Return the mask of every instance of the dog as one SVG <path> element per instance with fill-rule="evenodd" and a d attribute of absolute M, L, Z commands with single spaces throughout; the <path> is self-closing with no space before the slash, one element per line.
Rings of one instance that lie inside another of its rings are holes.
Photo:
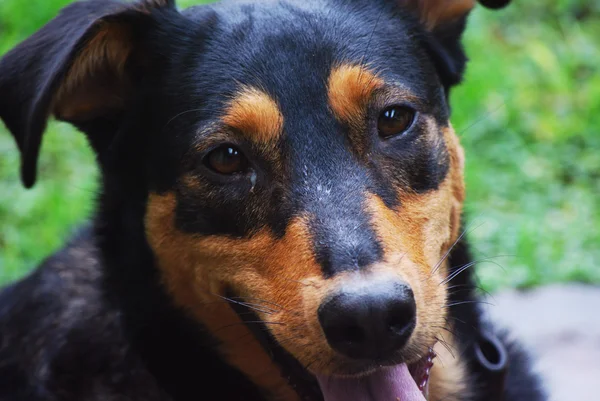
<path fill-rule="evenodd" d="M 460 39 L 475 0 L 331 0 L 231 1 L 179 10 L 172 0 L 144 0 L 136 3 L 92 0 L 69 4 L 56 18 L 4 56 L 0 62 L 0 116 L 21 152 L 21 177 L 26 188 L 34 185 L 41 139 L 50 116 L 72 124 L 87 136 L 101 169 L 101 187 L 94 219 L 28 277 L 5 288 L 0 295 L 0 399 L 14 401 L 89 400 L 316 401 L 536 401 L 546 399 L 524 351 L 482 318 L 460 217 L 464 198 L 463 151 L 450 123 L 449 91 L 461 81 L 466 59 Z M 481 0 L 482 5 L 498 9 L 507 1 Z"/>

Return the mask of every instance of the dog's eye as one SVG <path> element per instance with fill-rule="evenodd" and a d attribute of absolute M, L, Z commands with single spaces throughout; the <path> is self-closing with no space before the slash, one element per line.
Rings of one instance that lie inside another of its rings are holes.
<path fill-rule="evenodd" d="M 230 145 L 223 145 L 211 151 L 206 157 L 204 162 L 208 167 L 219 174 L 228 175 L 245 172 L 248 168 L 248 160 L 241 151 L 234 146 Z"/>
<path fill-rule="evenodd" d="M 382 111 L 378 119 L 378 132 L 381 137 L 386 138 L 399 135 L 407 131 L 411 126 L 415 120 L 416 112 L 411 108 L 403 106 L 391 106 Z"/>

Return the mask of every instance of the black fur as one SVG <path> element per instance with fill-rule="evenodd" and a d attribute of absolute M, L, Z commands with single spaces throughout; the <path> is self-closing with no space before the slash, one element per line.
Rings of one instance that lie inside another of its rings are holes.
<path fill-rule="evenodd" d="M 221 234 L 237 237 L 248 236 L 264 225 L 282 236 L 289 221 L 301 212 L 311 212 L 316 254 L 327 276 L 348 268 L 360 268 L 381 259 L 381 246 L 372 231 L 363 204 L 366 192 L 379 195 L 390 207 L 400 203 L 391 187 L 400 186 L 420 193 L 435 190 L 448 173 L 448 158 L 443 148 L 419 140 L 422 126 L 378 149 L 374 144 L 370 168 L 357 164 L 345 131 L 326 108 L 326 80 L 336 62 L 361 61 L 375 67 L 384 78 L 399 81 L 421 100 L 421 110 L 443 123 L 448 119 L 447 91 L 460 80 L 466 59 L 459 43 L 465 20 L 427 33 L 415 17 L 390 0 L 310 0 L 282 2 L 278 7 L 229 3 L 192 8 L 180 14 L 170 1 L 147 2 L 143 10 L 113 1 L 92 0 L 67 7 L 60 16 L 0 61 L 0 116 L 14 136 L 22 155 L 22 177 L 26 186 L 33 185 L 41 137 L 57 90 L 76 57 L 103 23 L 123 24 L 131 30 L 136 52 L 126 65 L 127 84 L 132 87 L 122 108 L 106 110 L 89 118 L 70 121 L 86 134 L 97 154 L 102 173 L 102 189 L 95 218 L 68 246 L 44 262 L 32 275 L 0 292 L 0 401 L 101 400 L 246 401 L 265 400 L 265 394 L 239 372 L 223 362 L 210 333 L 173 305 L 160 282 L 158 269 L 144 233 L 145 206 L 149 192 L 175 191 L 178 195 L 177 227 L 200 235 Z M 236 144 L 252 156 L 258 172 L 255 190 L 247 180 L 226 186 L 203 170 L 202 155 L 191 151 L 196 143 L 205 139 L 198 132 L 217 121 L 227 96 L 234 93 L 239 83 L 259 86 L 277 99 L 285 118 L 285 139 L 278 145 L 284 169 L 272 169 L 272 155 L 241 138 Z M 451 317 L 464 324 L 457 324 L 461 350 L 469 361 L 471 386 L 481 401 L 497 396 L 486 392 L 489 379 L 477 364 L 473 349 L 484 327 L 475 304 L 465 303 L 451 309 Z M 510 366 L 502 389 L 506 401 L 537 401 L 543 398 L 519 348 L 507 344 Z M 270 338 L 264 341 L 305 399 L 318 400 L 312 378 Z M 476 300 L 469 271 L 457 276 L 449 285 L 464 285 L 449 302 Z M 177 181 L 185 173 L 197 179 L 202 196 L 182 191 Z M 454 248 L 450 258 L 455 267 L 470 262 L 463 243 Z"/>

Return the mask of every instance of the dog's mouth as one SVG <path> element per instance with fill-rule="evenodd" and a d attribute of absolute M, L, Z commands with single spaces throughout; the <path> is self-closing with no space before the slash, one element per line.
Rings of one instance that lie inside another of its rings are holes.
<path fill-rule="evenodd" d="M 347 373 L 339 376 L 313 375 L 274 338 L 265 325 L 257 324 L 259 320 L 255 313 L 241 303 L 231 305 L 242 321 L 253 323 L 247 324 L 248 328 L 277 365 L 280 367 L 282 374 L 289 384 L 298 394 L 303 401 L 427 401 L 429 396 L 429 379 L 436 355 L 431 347 L 419 361 L 408 364 L 404 363 L 387 366 L 380 365 L 375 370 L 371 365 L 368 374 L 358 372 L 351 375 Z"/>
<path fill-rule="evenodd" d="M 382 368 L 368 375 L 356 378 L 349 378 L 317 375 L 319 386 L 325 401 L 423 401 L 428 399 L 429 378 L 435 355 L 434 351 L 430 348 L 428 353 L 420 360 L 410 365 L 404 364 Z"/>

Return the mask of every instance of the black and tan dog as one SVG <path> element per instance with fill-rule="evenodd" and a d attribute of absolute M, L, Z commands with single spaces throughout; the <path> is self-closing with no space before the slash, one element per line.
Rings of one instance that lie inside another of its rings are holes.
<path fill-rule="evenodd" d="M 179 11 L 171 0 L 148 0 L 132 4 L 100 0 L 75 3 L 0 61 L 0 116 L 15 138 L 22 155 L 22 178 L 27 188 L 34 184 L 40 141 L 50 115 L 73 124 L 86 134 L 102 169 L 102 189 L 93 223 L 27 278 L 3 290 L 0 299 L 0 400 L 188 400 L 201 401 L 304 400 L 351 401 L 480 400 L 535 401 L 544 399 L 522 353 L 481 322 L 459 219 L 464 196 L 462 149 L 449 122 L 448 92 L 460 80 L 466 59 L 459 41 L 474 0 L 331 0 L 231 1 Z"/>

